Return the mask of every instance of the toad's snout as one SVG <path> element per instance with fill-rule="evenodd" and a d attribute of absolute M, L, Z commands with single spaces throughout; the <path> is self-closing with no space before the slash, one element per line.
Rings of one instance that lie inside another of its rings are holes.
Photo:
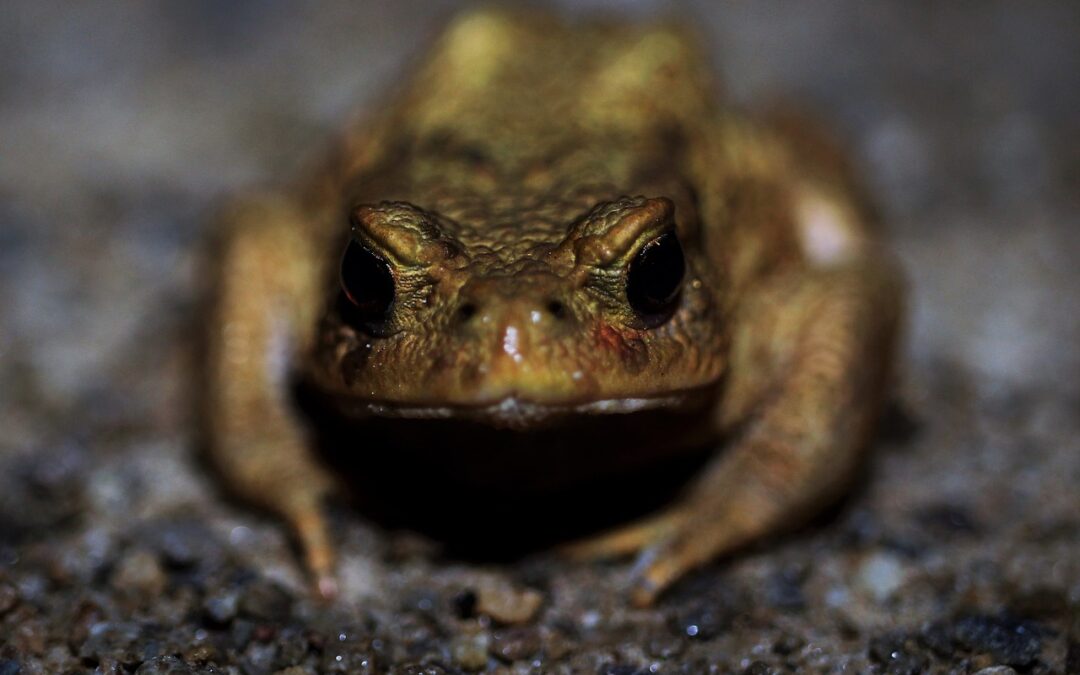
<path fill-rule="evenodd" d="M 454 321 L 454 329 L 473 340 L 485 336 L 498 337 L 501 342 L 516 342 L 520 346 L 526 338 L 535 338 L 541 341 L 548 337 L 564 334 L 579 324 L 567 300 L 568 293 L 561 287 L 565 282 L 555 276 L 544 274 L 525 277 L 490 277 L 473 281 L 462 288 L 459 294 Z"/>
<path fill-rule="evenodd" d="M 550 392 L 555 380 L 568 380 L 563 385 L 569 385 L 572 381 L 560 366 L 566 365 L 566 349 L 580 331 L 581 322 L 570 302 L 565 281 L 549 273 L 525 276 L 487 277 L 469 282 L 459 293 L 453 320 L 453 336 L 462 343 L 463 348 L 476 354 L 480 366 L 475 370 L 480 398 L 527 396 L 535 390 Z"/>

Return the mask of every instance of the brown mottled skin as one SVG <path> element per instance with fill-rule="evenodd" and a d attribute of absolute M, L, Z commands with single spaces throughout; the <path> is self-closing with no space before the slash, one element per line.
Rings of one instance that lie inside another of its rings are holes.
<path fill-rule="evenodd" d="M 672 25 L 565 24 L 546 16 L 487 11 L 463 16 L 452 24 L 410 81 L 346 136 L 331 162 L 293 191 L 243 197 L 225 212 L 209 338 L 206 408 L 212 458 L 238 493 L 284 516 L 295 530 L 320 593 L 334 593 L 334 556 L 320 502 L 334 482 L 316 458 L 288 391 L 300 379 L 357 417 L 464 418 L 523 433 L 576 416 L 627 416 L 706 400 L 719 451 L 677 501 L 655 515 L 567 548 L 581 558 L 642 552 L 632 599 L 645 604 L 689 570 L 757 538 L 804 520 L 838 493 L 852 473 L 878 410 L 900 313 L 900 286 L 893 262 L 874 239 L 842 158 L 815 134 L 785 121 L 752 121 L 720 107 L 698 43 Z M 627 269 L 641 249 L 672 230 L 683 247 L 686 270 L 676 302 L 663 316 L 642 316 L 627 299 Z M 347 319 L 339 278 L 343 252 L 350 239 L 385 262 L 393 276 L 394 301 L 378 322 L 358 326 Z"/>

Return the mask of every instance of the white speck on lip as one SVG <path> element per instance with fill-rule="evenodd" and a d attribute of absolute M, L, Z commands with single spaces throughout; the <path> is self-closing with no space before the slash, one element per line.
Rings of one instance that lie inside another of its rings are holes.
<path fill-rule="evenodd" d="M 583 372 L 579 370 L 577 370 L 573 372 L 571 376 L 574 381 L 580 381 L 583 377 Z"/>
<path fill-rule="evenodd" d="M 503 339 L 503 351 L 512 358 L 515 363 L 519 363 L 523 360 L 523 356 L 519 353 L 519 337 L 517 328 L 513 326 L 507 326 Z"/>
<path fill-rule="evenodd" d="M 541 313 L 537 310 L 532 310 L 530 313 L 530 319 L 532 323 L 536 324 L 540 323 L 542 317 Z"/>

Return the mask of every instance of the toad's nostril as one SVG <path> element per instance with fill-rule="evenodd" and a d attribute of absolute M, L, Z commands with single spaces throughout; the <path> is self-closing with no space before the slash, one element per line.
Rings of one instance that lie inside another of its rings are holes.
<path fill-rule="evenodd" d="M 458 318 L 463 322 L 467 322 L 478 313 L 478 308 L 476 304 L 472 302 L 464 302 L 458 309 Z"/>
<path fill-rule="evenodd" d="M 550 299 L 546 305 L 546 309 L 549 314 L 555 318 L 560 320 L 566 318 L 568 313 L 565 304 L 557 299 Z"/>

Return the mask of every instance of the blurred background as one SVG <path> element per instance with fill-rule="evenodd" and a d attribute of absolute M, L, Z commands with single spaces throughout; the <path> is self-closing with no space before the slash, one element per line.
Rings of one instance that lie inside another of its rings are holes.
<path fill-rule="evenodd" d="M 566 635 L 568 659 L 588 659 L 589 669 L 697 659 L 747 668 L 762 663 L 893 667 L 899 648 L 874 654 L 873 640 L 945 621 L 957 653 L 910 648 L 911 663 L 1011 663 L 997 655 L 978 662 L 979 645 L 959 638 L 953 619 L 962 608 L 988 618 L 985 628 L 1016 636 L 1001 612 L 1035 616 L 1044 637 L 1029 660 L 1011 664 L 1063 670 L 1080 601 L 1080 4 L 1066 1 L 923 3 L 838 0 L 799 3 L 555 2 L 551 6 L 570 15 L 687 16 L 706 37 L 728 96 L 739 106 L 778 98 L 798 103 L 828 122 L 853 153 L 880 205 L 911 286 L 909 329 L 895 419 L 865 484 L 835 519 L 776 548 L 703 573 L 759 600 L 760 582 L 795 566 L 801 609 L 662 658 L 628 648 L 653 626 L 684 639 L 689 601 L 627 619 L 606 597 L 616 595 L 622 567 L 598 572 L 549 563 L 493 571 L 443 560 L 435 553 L 397 559 L 398 535 L 388 535 L 340 513 L 349 598 L 389 612 L 369 634 L 407 623 L 418 610 L 412 598 L 431 589 L 436 604 L 480 573 L 519 580 L 537 574 L 549 603 L 544 622 L 559 618 L 592 628 Z M 351 112 L 375 105 L 461 3 L 130 2 L 7 0 L 0 15 L 0 673 L 107 663 L 110 657 L 133 668 L 158 653 L 130 645 L 144 645 L 146 633 L 131 629 L 127 662 L 101 646 L 87 647 L 62 629 L 74 600 L 97 592 L 86 626 L 153 614 L 138 598 L 123 597 L 129 585 L 165 592 L 178 617 L 202 616 L 198 608 L 230 577 L 221 570 L 246 570 L 242 589 L 270 578 L 288 598 L 300 587 L 287 542 L 273 522 L 221 499 L 211 477 L 192 456 L 184 354 L 200 282 L 195 261 L 208 213 L 221 197 L 242 188 L 292 177 L 300 165 L 318 155 Z M 219 662 L 244 661 L 252 673 L 290 665 L 275 649 L 259 663 L 248 641 L 219 647 Z M 463 620 L 431 618 L 433 653 L 452 664 Z M 378 658 L 393 664 L 425 660 L 409 651 L 407 638 Z M 235 610 L 212 629 L 267 620 Z M 189 622 L 176 644 L 193 641 L 198 621 L 155 618 L 161 626 Z M 178 599 L 179 572 L 197 571 L 191 597 Z M 794 648 L 754 648 L 781 634 L 800 636 Z M 820 627 L 845 612 L 848 632 Z"/>

